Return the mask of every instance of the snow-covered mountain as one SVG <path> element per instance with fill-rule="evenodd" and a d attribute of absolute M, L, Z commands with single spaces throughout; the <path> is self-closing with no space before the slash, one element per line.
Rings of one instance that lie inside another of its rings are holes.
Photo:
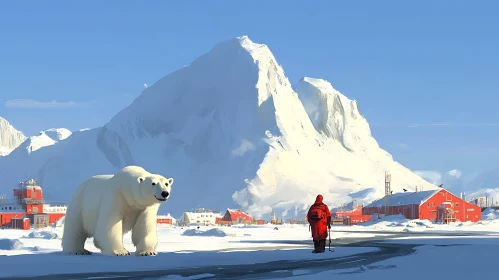
<path fill-rule="evenodd" d="M 488 196 L 488 202 L 494 204 L 495 206 L 499 205 L 499 168 L 495 168 L 478 174 L 473 177 L 469 182 L 464 182 L 463 190 L 465 191 L 467 199 L 472 199 L 476 198 L 480 196 Z"/>
<path fill-rule="evenodd" d="M 71 136 L 72 132 L 65 128 L 53 128 L 41 132 L 36 136 L 30 136 L 20 145 L 12 153 L 12 154 L 20 152 L 28 153 L 28 154 L 33 152 L 39 149 L 44 147 L 53 145 L 60 141 L 65 139 Z"/>
<path fill-rule="evenodd" d="M 5 156 L 9 154 L 23 142 L 26 138 L 23 133 L 17 130 L 4 118 L 0 117 L 0 156 Z"/>
<path fill-rule="evenodd" d="M 3 188 L 10 190 L 15 183 L 31 174 L 42 183 L 45 195 L 58 200 L 68 200 L 79 183 L 90 176 L 115 172 L 127 165 L 139 165 L 152 172 L 175 178 L 172 199 L 162 209 L 177 216 L 183 211 L 197 207 L 204 207 L 222 210 L 228 207 L 240 207 L 254 215 L 267 215 L 273 210 L 287 218 L 301 216 L 319 193 L 324 195 L 325 202 L 332 206 L 348 203 L 354 198 L 359 202 L 384 195 L 384 172 L 389 171 L 392 175 L 392 189 L 396 192 L 419 185 L 429 190 L 436 187 L 393 160 L 387 152 L 381 149 L 371 135 L 368 123 L 360 113 L 356 101 L 350 100 L 333 88 L 329 82 L 320 79 L 304 78 L 292 87 L 282 68 L 266 45 L 253 43 L 246 35 L 220 44 L 190 65 L 168 75 L 144 90 L 136 100 L 101 128 L 75 132 L 71 137 L 54 145 L 29 153 L 29 161 L 16 157 L 0 158 L 0 177 L 5 178 Z"/>
<path fill-rule="evenodd" d="M 470 182 L 466 184 L 468 189 L 472 189 L 473 187 L 476 191 L 477 189 L 498 188 L 499 190 L 499 168 L 495 168 L 495 169 L 488 170 L 484 172 L 477 174 Z"/>

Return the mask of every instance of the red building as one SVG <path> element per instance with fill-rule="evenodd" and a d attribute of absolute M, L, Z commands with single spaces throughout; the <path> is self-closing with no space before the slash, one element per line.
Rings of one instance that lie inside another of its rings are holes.
<path fill-rule="evenodd" d="M 163 224 L 172 225 L 176 223 L 176 219 L 175 219 L 169 214 L 167 215 L 157 215 L 157 224 Z"/>
<path fill-rule="evenodd" d="M 261 220 L 253 220 L 254 223 L 258 225 L 264 225 L 265 223 L 265 221 L 260 219 Z M 293 222 L 294 224 L 294 221 Z"/>
<path fill-rule="evenodd" d="M 14 194 L 14 198 L 4 198 L 0 199 L 0 226 L 5 227 L 20 228 L 25 229 L 26 218 L 30 222 L 30 226 L 37 228 L 49 226 L 64 216 L 66 211 L 66 205 L 61 205 L 53 206 L 46 204 L 43 198 L 42 190 L 38 183 L 35 180 L 31 179 L 24 182 L 19 183 L 18 188 L 13 190 Z"/>
<path fill-rule="evenodd" d="M 442 188 L 443 189 L 415 192 L 410 192 L 398 193 L 388 196 L 388 206 L 385 206 L 386 201 L 386 197 L 373 202 L 362 209 L 362 214 L 367 215 L 383 214 L 386 215 L 395 215 L 399 214 L 403 215 L 408 219 L 422 219 L 429 220 L 433 222 L 447 222 L 458 221 L 463 222 L 467 221 L 476 222 L 481 219 L 481 211 L 480 207 L 463 200 Z"/>
<path fill-rule="evenodd" d="M 252 223 L 252 217 L 245 213 L 240 210 L 227 209 L 226 213 L 225 214 L 222 218 L 221 224 L 222 223 L 226 224 L 225 223 L 229 222 L 233 224 L 240 223 L 246 224 L 247 223 Z"/>
<path fill-rule="evenodd" d="M 332 214 L 333 218 L 333 222 L 336 221 L 340 221 L 344 225 L 355 225 L 364 222 L 368 221 L 371 219 L 371 215 L 364 215 L 362 209 L 364 208 L 361 206 L 357 206 L 353 208 L 353 209 L 345 211 L 337 211 L 333 213 Z M 335 223 L 338 224 L 338 222 Z"/>

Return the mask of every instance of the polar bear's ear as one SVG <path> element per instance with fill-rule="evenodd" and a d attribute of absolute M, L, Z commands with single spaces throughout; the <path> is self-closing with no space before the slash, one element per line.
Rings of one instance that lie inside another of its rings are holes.
<path fill-rule="evenodd" d="M 144 178 L 143 177 L 139 177 L 138 179 L 138 183 L 142 183 L 144 180 Z"/>
<path fill-rule="evenodd" d="M 174 179 L 173 178 L 169 178 L 168 181 L 168 185 L 172 185 L 174 181 Z"/>

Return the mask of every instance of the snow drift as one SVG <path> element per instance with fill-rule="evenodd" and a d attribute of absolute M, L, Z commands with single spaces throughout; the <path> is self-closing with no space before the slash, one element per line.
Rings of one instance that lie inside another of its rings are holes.
<path fill-rule="evenodd" d="M 4 239 L 0 239 L 0 250 L 19 250 L 23 248 L 24 246 L 24 244 L 18 239 L 14 239 L 2 238 Z"/>
<path fill-rule="evenodd" d="M 32 238 L 49 239 L 47 240 L 54 239 L 58 239 L 58 235 L 55 233 L 48 231 L 33 231 L 29 233 L 28 236 L 24 237 L 25 238 Z"/>
<path fill-rule="evenodd" d="M 54 199 L 68 201 L 77 185 L 92 175 L 113 173 L 127 165 L 139 165 L 151 172 L 175 178 L 171 199 L 161 208 L 176 215 L 197 206 L 221 210 L 238 207 L 256 216 L 267 215 L 273 210 L 286 218 L 301 217 L 319 192 L 324 195 L 324 201 L 332 206 L 348 203 L 353 199 L 348 195 L 366 193 L 366 197 L 355 196 L 359 204 L 384 194 L 384 171 L 391 171 L 394 192 L 422 184 L 426 190 L 436 188 L 393 160 L 389 154 L 380 148 L 372 136 L 367 122 L 360 112 L 356 101 L 352 101 L 334 89 L 329 82 L 320 79 L 304 78 L 293 87 L 268 47 L 251 41 L 246 35 L 219 44 L 184 68 L 172 73 L 145 89 L 137 99 L 101 128 L 75 132 L 67 140 L 29 153 L 29 162 L 21 157 L 0 158 L 0 172 L 6 183 L 3 187 L 8 190 L 29 174 L 35 175 L 44 188 L 44 193 Z"/>
<path fill-rule="evenodd" d="M 488 208 L 484 210 L 481 215 L 482 215 L 482 220 L 498 220 L 499 218 L 499 211 L 491 208 Z"/>

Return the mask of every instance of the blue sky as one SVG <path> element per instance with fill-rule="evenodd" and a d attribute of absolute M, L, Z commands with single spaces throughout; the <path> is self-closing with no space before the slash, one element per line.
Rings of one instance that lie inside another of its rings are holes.
<path fill-rule="evenodd" d="M 326 79 L 348 97 L 358 100 L 361 112 L 371 125 L 373 134 L 383 148 L 389 151 L 395 159 L 411 169 L 444 171 L 457 168 L 466 172 L 482 171 L 497 165 L 499 132 L 498 94 L 499 90 L 499 1 L 330 1 L 146 1 L 84 1 L 78 3 L 66 1 L 2 1 L 0 5 L 0 115 L 29 136 L 52 127 L 65 127 L 72 130 L 101 126 L 139 95 L 145 84 L 151 84 L 167 74 L 187 64 L 220 42 L 241 35 L 247 35 L 254 41 L 268 45 L 292 82 L 306 76 Z M 16 99 L 30 99 L 22 104 Z M 61 104 L 45 104 L 54 100 Z M 30 104 L 39 108 L 25 108 Z"/>

